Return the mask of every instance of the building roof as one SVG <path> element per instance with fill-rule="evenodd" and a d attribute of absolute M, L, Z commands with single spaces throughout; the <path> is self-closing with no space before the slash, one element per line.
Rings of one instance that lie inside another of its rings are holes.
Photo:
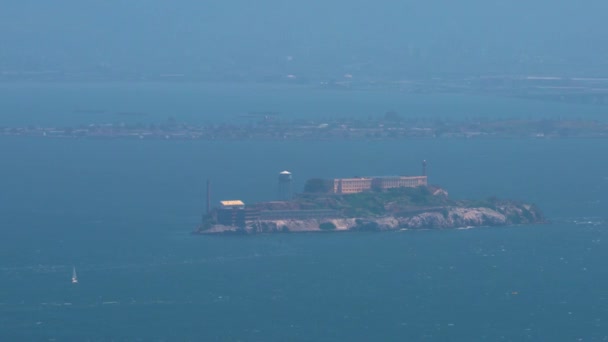
<path fill-rule="evenodd" d="M 400 179 L 409 178 L 413 178 L 428 177 L 426 176 L 418 175 L 406 176 L 401 175 L 397 176 L 374 176 L 370 178 L 381 179 Z"/>
<path fill-rule="evenodd" d="M 286 175 L 291 174 L 291 172 L 285 170 L 279 173 L 281 174 L 285 174 Z"/>
<path fill-rule="evenodd" d="M 225 201 L 220 201 L 220 204 L 223 206 L 243 206 L 245 205 L 243 201 L 239 200 L 223 200 Z"/>

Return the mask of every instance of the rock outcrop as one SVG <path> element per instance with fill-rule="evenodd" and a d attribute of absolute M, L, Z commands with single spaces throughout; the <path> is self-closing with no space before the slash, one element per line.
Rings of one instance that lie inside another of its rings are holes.
<path fill-rule="evenodd" d="M 521 224 L 545 223 L 541 212 L 535 207 L 531 205 L 508 201 L 498 201 L 494 207 L 437 207 L 395 214 L 370 217 L 357 217 L 328 219 L 272 220 L 258 220 L 240 228 L 228 226 L 214 225 L 208 229 L 197 232 L 204 234 L 233 233 L 243 233 L 248 234 L 257 233 L 294 232 L 336 231 L 384 231 L 406 229 L 443 229 L 465 227 L 498 226 Z"/>

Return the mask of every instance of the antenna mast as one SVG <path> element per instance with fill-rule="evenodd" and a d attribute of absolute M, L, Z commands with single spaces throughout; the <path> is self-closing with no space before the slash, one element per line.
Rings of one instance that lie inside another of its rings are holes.
<path fill-rule="evenodd" d="M 207 215 L 210 214 L 211 198 L 211 194 L 210 181 L 211 180 L 207 179 L 206 184 L 206 213 Z"/>

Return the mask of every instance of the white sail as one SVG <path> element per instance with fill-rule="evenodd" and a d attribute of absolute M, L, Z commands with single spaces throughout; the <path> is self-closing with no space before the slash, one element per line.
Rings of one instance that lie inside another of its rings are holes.
<path fill-rule="evenodd" d="M 78 283 L 78 280 L 76 270 L 74 266 L 73 268 L 72 279 L 72 283 Z"/>

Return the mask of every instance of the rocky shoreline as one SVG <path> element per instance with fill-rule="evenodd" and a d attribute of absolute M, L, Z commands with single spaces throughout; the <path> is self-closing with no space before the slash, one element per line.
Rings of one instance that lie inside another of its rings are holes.
<path fill-rule="evenodd" d="M 486 207 L 442 207 L 419 211 L 415 213 L 408 213 L 385 215 L 373 217 L 358 217 L 317 219 L 317 218 L 295 220 L 291 219 L 283 220 L 260 220 L 243 227 L 226 226 L 217 224 L 211 226 L 206 229 L 197 229 L 194 234 L 245 234 L 291 232 L 352 231 L 385 231 L 409 229 L 442 229 L 489 226 L 487 227 L 547 223 L 540 210 L 533 205 L 508 201 L 502 201 L 502 203 L 492 208 Z"/>

